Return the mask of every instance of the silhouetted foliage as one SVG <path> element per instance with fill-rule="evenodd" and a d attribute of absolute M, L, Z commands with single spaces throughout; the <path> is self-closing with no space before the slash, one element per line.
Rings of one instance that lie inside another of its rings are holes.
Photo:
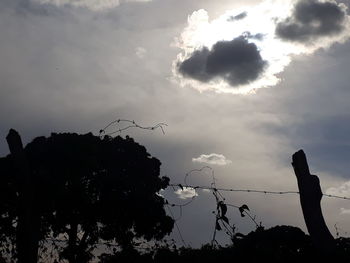
<path fill-rule="evenodd" d="M 315 241 L 298 228 L 290 226 L 278 226 L 268 229 L 257 223 L 254 216 L 250 215 L 249 208 L 246 204 L 239 206 L 227 203 L 215 184 L 214 175 L 211 189 L 216 201 L 215 224 L 212 242 L 197 249 L 186 247 L 177 248 L 174 239 L 172 243 L 162 239 L 173 230 L 174 220 L 165 214 L 164 205 L 174 206 L 157 193 L 169 185 L 169 178 L 159 176 L 161 163 L 130 137 L 95 136 L 91 133 L 83 135 L 68 133 L 54 134 L 49 137 L 39 137 L 35 139 L 24 148 L 24 159 L 29 169 L 15 169 L 19 159 L 11 154 L 0 159 L 0 262 L 14 262 L 18 256 L 16 247 L 19 237 L 18 224 L 23 207 L 23 196 L 30 197 L 31 219 L 37 227 L 39 241 L 49 240 L 53 243 L 45 243 L 41 251 L 46 251 L 48 246 L 55 248 L 61 259 L 65 259 L 72 263 L 82 263 L 90 261 L 93 256 L 93 251 L 98 245 L 113 246 L 113 254 L 104 253 L 98 257 L 101 263 L 124 262 L 176 262 L 243 261 L 293 262 L 309 260 L 322 262 L 328 260 L 345 262 L 350 260 L 350 238 L 339 238 L 334 241 L 334 249 L 322 251 Z M 238 209 L 242 217 L 247 216 L 256 224 L 256 230 L 244 235 L 238 232 L 227 216 L 227 212 L 230 207 Z M 215 237 L 216 231 L 225 231 L 231 239 L 232 244 L 225 247 L 220 246 Z M 293 154 L 293 165 L 298 178 L 300 164 Z M 18 172 L 29 172 L 30 182 L 23 183 L 23 179 Z M 144 253 L 135 244 L 146 244 L 149 249 Z M 187 188 L 186 178 L 190 173 L 185 176 L 185 185 L 175 185 L 182 189 Z M 322 192 L 318 191 L 317 203 L 321 200 Z M 32 189 L 25 195 L 20 194 L 26 189 Z M 308 166 L 305 158 L 302 154 L 304 167 Z M 152 240 L 162 240 L 162 243 L 148 242 Z M 54 241 L 61 241 L 62 246 L 57 246 Z M 310 177 L 307 167 L 305 175 Z M 320 182 L 316 181 L 318 189 Z"/>
<path fill-rule="evenodd" d="M 254 262 L 302 262 L 305 260 L 324 262 L 324 260 L 345 262 L 350 259 L 350 240 L 346 238 L 341 238 L 337 239 L 337 249 L 335 253 L 328 258 L 318 252 L 316 248 L 312 246 L 311 238 L 298 228 L 290 226 L 277 226 L 266 230 L 260 227 L 246 235 L 240 235 L 234 240 L 232 245 L 224 247 L 214 247 L 210 244 L 204 245 L 200 249 L 188 248 L 183 248 L 175 249 L 168 247 L 157 248 L 150 252 L 146 253 L 138 253 L 134 250 L 127 253 L 124 251 L 118 252 L 113 255 L 102 255 L 100 258 L 102 263 L 126 262 L 131 260 L 134 262 L 165 262 L 169 263 L 176 262 Z"/>
<path fill-rule="evenodd" d="M 160 190 L 166 188 L 169 182 L 167 177 L 159 177 L 161 161 L 149 155 L 144 147 L 135 142 L 132 138 L 112 137 L 107 136 L 101 138 L 90 133 L 83 135 L 64 133 L 62 134 L 52 134 L 49 138 L 39 137 L 35 139 L 25 147 L 25 153 L 29 163 L 32 183 L 35 188 L 34 195 L 35 211 L 40 219 L 40 240 L 51 234 L 56 238 L 62 238 L 63 233 L 68 236 L 68 244 L 59 255 L 71 262 L 88 262 L 92 257 L 92 252 L 99 240 L 116 242 L 122 249 L 127 249 L 132 246 L 132 241 L 136 238 L 142 238 L 146 240 L 161 239 L 172 230 L 173 220 L 167 216 L 163 207 L 165 203 L 164 199 L 157 194 Z M 11 155 L 0 159 L 1 179 L 1 191 L 0 220 L 1 240 L 4 244 L 8 238 L 13 238 L 15 230 L 15 221 L 18 215 L 16 202 L 18 194 L 18 189 L 11 162 Z"/>

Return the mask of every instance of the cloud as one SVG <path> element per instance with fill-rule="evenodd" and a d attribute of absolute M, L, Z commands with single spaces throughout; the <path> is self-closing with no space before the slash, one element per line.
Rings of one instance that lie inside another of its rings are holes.
<path fill-rule="evenodd" d="M 63 6 L 67 6 L 80 7 L 87 8 L 93 11 L 99 11 L 107 9 L 114 8 L 118 6 L 122 3 L 133 2 L 148 2 L 153 0 L 30 0 L 32 1 L 41 4 L 46 4 L 53 5 L 58 7 Z"/>
<path fill-rule="evenodd" d="M 184 76 L 196 79 L 202 82 L 207 82 L 215 78 L 222 78 L 232 86 L 237 86 L 247 84 L 259 78 L 260 74 L 263 72 L 266 62 L 262 58 L 256 45 L 248 42 L 247 38 L 241 36 L 229 41 L 220 41 L 213 45 L 212 49 L 210 50 L 206 47 L 195 51 L 186 59 L 178 65 L 179 72 Z"/>
<path fill-rule="evenodd" d="M 211 165 L 219 165 L 221 166 L 230 164 L 233 161 L 226 159 L 226 157 L 225 156 L 221 154 L 212 153 L 208 155 L 203 154 L 196 158 L 193 158 L 192 160 L 193 162 L 204 163 Z"/>
<path fill-rule="evenodd" d="M 345 29 L 346 13 L 345 5 L 339 4 L 335 2 L 320 2 L 316 0 L 301 0 L 296 3 L 291 15 L 276 25 L 276 35 L 283 39 L 292 41 L 305 42 L 325 36 L 331 36 L 340 33 Z"/>
<path fill-rule="evenodd" d="M 281 72 L 299 55 L 310 55 L 320 48 L 327 49 L 336 43 L 344 43 L 350 38 L 350 18 L 346 13 L 346 6 L 332 1 L 324 2 L 313 0 L 300 1 L 295 5 L 293 0 L 280 1 L 266 0 L 257 5 L 229 10 L 217 18 L 211 20 L 207 11 L 202 9 L 194 12 L 188 17 L 188 24 L 179 37 L 175 39 L 174 45 L 181 50 L 173 62 L 173 81 L 183 87 L 191 87 L 199 91 L 214 91 L 220 93 L 227 93 L 240 94 L 255 93 L 257 89 L 265 88 L 274 86 L 281 81 Z M 233 20 L 236 16 L 245 18 Z M 214 57 L 213 61 L 208 61 L 210 56 Z M 321 36 L 323 41 L 317 41 Z M 239 53 L 239 60 L 235 57 Z M 250 15 L 244 16 L 245 12 Z M 245 51 L 240 53 L 236 50 Z"/>
<path fill-rule="evenodd" d="M 198 194 L 195 190 L 195 189 L 188 187 L 183 187 L 183 189 L 179 189 L 175 191 L 175 194 L 181 199 L 187 199 L 192 198 L 196 196 L 198 196 Z"/>
<path fill-rule="evenodd" d="M 243 11 L 245 12 L 242 12 L 237 15 L 233 16 L 229 16 L 229 19 L 228 17 L 227 21 L 232 22 L 238 20 L 244 19 L 247 15 L 247 12 Z"/>

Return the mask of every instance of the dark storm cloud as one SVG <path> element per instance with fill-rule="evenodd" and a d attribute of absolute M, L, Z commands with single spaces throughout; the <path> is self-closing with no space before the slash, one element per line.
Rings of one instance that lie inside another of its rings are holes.
<path fill-rule="evenodd" d="M 260 74 L 263 72 L 266 62 L 262 58 L 257 47 L 254 43 L 249 43 L 247 39 L 241 36 L 230 41 L 220 41 L 215 44 L 211 50 L 205 47 L 192 53 L 190 57 L 178 65 L 178 70 L 183 76 L 192 78 L 206 83 L 214 78 L 221 78 L 228 82 L 232 86 L 242 85 L 247 84 L 259 78 Z"/>
<path fill-rule="evenodd" d="M 231 16 L 226 20 L 230 22 L 231 22 L 244 19 L 247 15 L 247 12 L 243 12 L 235 16 Z"/>
<path fill-rule="evenodd" d="M 323 36 L 330 36 L 341 32 L 344 28 L 344 24 L 346 13 L 342 7 L 333 2 L 319 2 L 316 0 L 300 0 L 295 6 L 292 15 L 284 20 L 278 23 L 276 29 L 276 34 L 281 38 L 286 40 L 304 42 Z"/>

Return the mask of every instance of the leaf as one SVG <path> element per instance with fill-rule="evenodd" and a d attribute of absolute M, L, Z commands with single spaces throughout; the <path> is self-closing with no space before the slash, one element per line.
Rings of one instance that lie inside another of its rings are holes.
<path fill-rule="evenodd" d="M 220 218 L 226 223 L 229 224 L 229 219 L 225 216 L 224 215 Z"/>
<path fill-rule="evenodd" d="M 222 229 L 219 223 L 217 221 L 216 223 L 216 230 L 221 231 Z"/>
<path fill-rule="evenodd" d="M 248 206 L 244 204 L 245 205 L 243 205 L 240 207 L 239 208 L 240 214 L 241 212 L 241 217 L 245 217 L 244 212 L 246 210 L 248 210 L 249 212 L 249 210 Z"/>

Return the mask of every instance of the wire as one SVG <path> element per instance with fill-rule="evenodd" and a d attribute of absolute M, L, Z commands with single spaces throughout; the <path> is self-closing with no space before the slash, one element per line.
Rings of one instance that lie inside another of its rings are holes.
<path fill-rule="evenodd" d="M 103 135 L 113 135 L 117 133 L 121 133 L 121 132 L 126 130 L 130 128 L 137 128 L 145 130 L 150 130 L 161 129 L 162 133 L 165 134 L 164 127 L 165 126 L 169 126 L 165 123 L 159 123 L 153 126 L 147 126 L 149 127 L 142 126 L 138 124 L 133 120 L 122 119 L 118 119 L 116 120 L 111 122 L 105 127 L 99 131 L 100 137 Z M 114 125 L 117 129 L 111 132 L 106 132 L 106 130 L 112 126 Z M 120 125 L 120 123 L 125 123 L 129 124 L 127 126 L 122 128 L 118 128 L 118 125 Z"/>
<path fill-rule="evenodd" d="M 299 194 L 299 192 L 297 191 L 272 191 L 266 190 L 246 189 L 238 189 L 224 188 L 220 188 L 205 186 L 200 186 L 186 185 L 182 186 L 181 184 L 169 184 L 169 186 L 174 187 L 185 187 L 194 189 L 210 190 L 215 191 L 234 192 L 239 192 L 256 193 L 269 194 L 276 195 L 295 194 Z M 323 196 L 330 198 L 334 198 L 346 200 L 350 200 L 350 197 L 340 196 L 327 194 L 323 194 Z"/>

